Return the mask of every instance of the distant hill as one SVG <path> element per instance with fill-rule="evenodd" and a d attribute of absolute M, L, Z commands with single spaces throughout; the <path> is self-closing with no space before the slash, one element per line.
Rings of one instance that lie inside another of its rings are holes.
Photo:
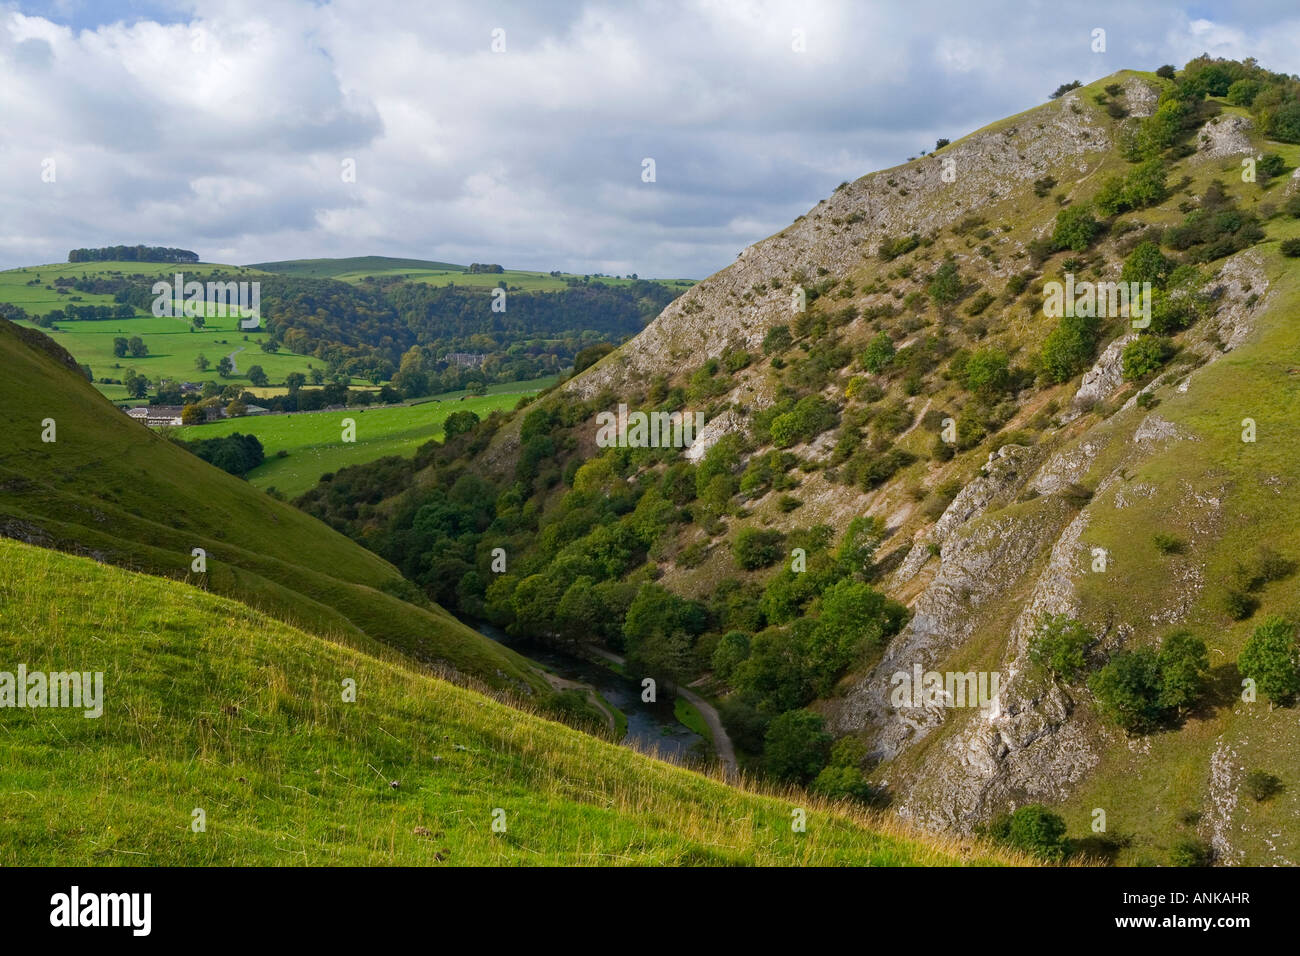
<path fill-rule="evenodd" d="M 548 685 L 523 659 L 459 623 L 441 608 L 424 600 L 389 563 L 292 507 L 211 466 L 127 417 L 93 388 L 64 349 L 39 332 L 0 319 L 0 425 L 7 437 L 0 449 L 0 536 L 94 557 L 103 562 L 194 582 L 300 626 L 373 652 L 392 647 L 416 659 L 444 666 L 519 693 L 549 693 Z M 206 551 L 206 574 L 191 572 L 194 548 Z"/>
<path fill-rule="evenodd" d="M 385 273 L 397 270 L 465 270 L 467 266 L 434 261 L 380 256 L 362 256 L 360 257 L 288 260 L 253 264 L 246 267 L 272 273 L 297 276 L 338 278 L 351 273 Z"/>

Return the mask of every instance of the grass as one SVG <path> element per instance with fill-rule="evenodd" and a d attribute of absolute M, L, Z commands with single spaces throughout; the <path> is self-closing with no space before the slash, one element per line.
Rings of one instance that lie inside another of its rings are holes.
<path fill-rule="evenodd" d="M 106 401 L 69 363 L 73 361 L 46 340 L 0 319 L 0 425 L 8 439 L 0 449 L 0 533 L 164 576 L 184 578 L 191 574 L 192 548 L 206 550 L 208 571 L 195 579 L 210 591 L 228 595 L 316 633 L 334 635 L 368 651 L 384 645 L 521 692 L 550 693 L 544 681 L 523 658 L 466 627 L 423 597 L 387 562 L 309 516 L 212 467 L 135 422 Z M 55 421 L 56 442 L 40 440 L 46 419 Z"/>
<path fill-rule="evenodd" d="M 104 673 L 104 714 L 96 720 L 62 709 L 7 709 L 0 744 L 0 865 L 927 865 L 1027 863 L 1027 859 L 972 843 L 909 832 L 898 825 L 791 791 L 762 793 L 741 789 L 571 730 L 393 660 L 382 660 L 299 631 L 239 604 L 176 582 L 135 574 L 79 558 L 0 539 L 0 644 L 5 662 L 25 662 L 29 672 L 77 669 Z M 807 810 L 807 832 L 793 833 L 790 822 L 794 807 Z M 356 701 L 342 702 L 343 680 L 356 680 Z M 196 807 L 206 814 L 203 832 L 191 829 Z M 493 832 L 497 810 L 504 811 L 505 832 Z"/>
<path fill-rule="evenodd" d="M 180 438 L 191 440 L 218 437 L 237 432 L 256 435 L 265 449 L 267 460 L 247 476 L 249 482 L 260 489 L 272 488 L 293 498 L 315 486 L 323 474 L 391 455 L 412 455 L 417 448 L 431 440 L 441 440 L 444 420 L 453 412 L 469 410 L 484 418 L 494 410 L 509 410 L 516 405 L 521 394 L 531 394 L 536 388 L 512 393 L 507 392 L 372 409 L 352 408 L 344 411 L 246 417 L 179 429 Z M 355 442 L 342 442 L 343 420 L 355 422 Z M 279 451 L 287 451 L 287 458 L 275 457 Z"/>
<path fill-rule="evenodd" d="M 705 740 L 712 742 L 712 734 L 706 722 L 697 708 L 683 697 L 677 696 L 674 702 L 674 715 L 678 721 Z"/>

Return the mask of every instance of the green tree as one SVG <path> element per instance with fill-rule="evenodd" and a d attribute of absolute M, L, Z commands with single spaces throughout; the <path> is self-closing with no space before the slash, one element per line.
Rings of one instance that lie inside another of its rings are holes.
<path fill-rule="evenodd" d="M 128 351 L 132 357 L 140 358 L 148 355 L 148 348 L 141 337 L 136 336 L 129 338 L 128 345 Z"/>
<path fill-rule="evenodd" d="M 1054 249 L 1067 249 L 1078 252 L 1087 249 L 1102 227 L 1093 216 L 1090 206 L 1086 203 L 1071 206 L 1058 212 L 1055 226 L 1051 241 Z"/>
<path fill-rule="evenodd" d="M 301 372 L 292 372 L 287 375 L 285 380 L 287 388 L 291 395 L 301 389 L 306 382 L 306 378 Z"/>
<path fill-rule="evenodd" d="M 1070 849 L 1064 819 L 1040 804 L 1031 804 L 1019 808 L 1011 814 L 1000 818 L 992 825 L 991 832 L 995 839 L 1007 845 L 1038 856 L 1050 861 L 1058 862 L 1068 856 Z"/>
<path fill-rule="evenodd" d="M 1042 616 L 1028 647 L 1030 661 L 1037 666 L 1068 682 L 1073 681 L 1086 667 L 1086 652 L 1094 639 L 1081 622 L 1064 614 Z"/>
<path fill-rule="evenodd" d="M 229 356 L 222 356 L 217 365 L 218 374 L 223 378 L 229 378 L 233 371 L 233 364 Z"/>
<path fill-rule="evenodd" d="M 451 413 L 444 421 L 444 440 L 449 441 L 458 436 L 473 431 L 480 421 L 479 416 L 472 411 L 464 410 Z"/>
<path fill-rule="evenodd" d="M 934 303 L 940 306 L 946 305 L 956 301 L 960 298 L 962 290 L 962 281 L 955 259 L 949 258 L 936 270 L 927 287 L 927 291 Z"/>
<path fill-rule="evenodd" d="M 734 542 L 734 557 L 736 565 L 743 570 L 756 570 L 772 565 L 782 557 L 784 536 L 780 531 L 745 527 L 737 535 Z"/>
<path fill-rule="evenodd" d="M 1089 679 L 1088 686 L 1095 697 L 1100 711 L 1127 732 L 1137 734 L 1150 732 L 1158 725 L 1164 714 L 1160 705 L 1161 679 L 1159 663 L 1156 653 L 1149 648 L 1139 648 L 1133 651 L 1119 653 Z"/>
<path fill-rule="evenodd" d="M 205 371 L 210 367 L 211 363 L 209 359 L 202 353 L 198 353 L 200 354 L 195 358 L 194 365 L 197 371 Z"/>
<path fill-rule="evenodd" d="M 1170 340 L 1161 336 L 1142 335 L 1126 345 L 1122 353 L 1123 378 L 1131 381 L 1144 379 L 1159 371 L 1173 354 L 1175 350 Z"/>
<path fill-rule="evenodd" d="M 119 358 L 125 357 L 128 353 L 128 340 L 124 337 L 115 337 L 113 340 L 113 354 Z"/>
<path fill-rule="evenodd" d="M 829 760 L 832 738 L 824 729 L 824 722 L 821 716 L 805 710 L 791 710 L 775 718 L 768 727 L 764 743 L 764 763 L 768 772 L 777 779 L 806 783 L 815 778 Z"/>
<path fill-rule="evenodd" d="M 992 397 L 1004 392 L 1010 387 L 1011 378 L 1007 355 L 1002 350 L 994 348 L 984 348 L 970 355 L 965 364 L 963 378 L 964 388 L 982 397 Z"/>
<path fill-rule="evenodd" d="M 252 365 L 248 370 L 247 374 L 251 384 L 257 387 L 267 387 L 269 384 L 269 379 L 265 371 L 261 365 Z"/>
<path fill-rule="evenodd" d="M 1254 680 L 1258 689 L 1268 697 L 1272 703 L 1287 703 L 1300 691 L 1300 651 L 1297 647 L 1294 626 L 1281 617 L 1271 616 L 1257 627 L 1243 649 L 1238 660 L 1238 668 L 1243 676 Z"/>
<path fill-rule="evenodd" d="M 869 342 L 861 357 L 861 361 L 864 368 L 873 373 L 881 373 L 895 355 L 895 348 L 889 335 L 882 330 Z"/>
<path fill-rule="evenodd" d="M 1058 325 L 1045 339 L 1040 358 L 1045 377 L 1051 382 L 1059 384 L 1068 381 L 1088 367 L 1095 356 L 1097 340 L 1100 333 L 1100 321 L 1097 317 L 1074 316 L 1062 316 Z"/>
<path fill-rule="evenodd" d="M 729 682 L 736 668 L 750 656 L 750 635 L 742 631 L 728 631 L 719 641 L 712 654 L 711 663 L 715 676 L 725 682 Z"/>
<path fill-rule="evenodd" d="M 1208 683 L 1209 665 L 1208 653 L 1204 642 L 1187 631 L 1179 631 L 1166 636 L 1158 655 L 1161 688 L 1158 699 L 1160 706 L 1181 713 L 1194 706 L 1204 693 Z"/>
<path fill-rule="evenodd" d="M 1150 240 L 1139 244 L 1125 260 L 1120 279 L 1125 282 L 1150 282 L 1155 288 L 1163 288 L 1175 263 L 1162 254 L 1158 245 Z"/>

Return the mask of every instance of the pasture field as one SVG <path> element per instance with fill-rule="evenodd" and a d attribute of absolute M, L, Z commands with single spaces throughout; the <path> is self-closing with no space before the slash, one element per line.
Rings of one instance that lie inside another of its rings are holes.
<path fill-rule="evenodd" d="M 419 404 L 325 412 L 311 412 L 238 418 L 179 429 L 180 437 L 189 441 L 238 433 L 255 435 L 265 448 L 266 461 L 247 476 L 254 487 L 273 488 L 291 498 L 311 489 L 323 474 L 391 455 L 412 455 L 420 446 L 443 435 L 443 421 L 453 412 L 469 410 L 484 418 L 494 410 L 510 411 L 523 395 L 538 391 L 537 386 L 513 392 L 500 392 L 486 396 L 422 400 Z M 342 441 L 344 419 L 355 421 L 355 442 Z M 288 452 L 286 457 L 276 457 L 280 451 Z"/>

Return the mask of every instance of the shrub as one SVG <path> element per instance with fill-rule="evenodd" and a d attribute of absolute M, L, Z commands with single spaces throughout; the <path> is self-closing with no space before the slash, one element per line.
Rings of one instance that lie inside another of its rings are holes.
<path fill-rule="evenodd" d="M 1153 542 L 1155 546 L 1161 553 L 1168 554 L 1175 554 L 1182 553 L 1185 549 L 1185 544 L 1182 540 L 1175 536 L 1164 532 L 1156 532 L 1153 536 Z"/>
<path fill-rule="evenodd" d="M 1155 72 L 1157 76 L 1171 80 L 1174 79 L 1176 72 L 1176 68 L 1172 65 L 1165 64 L 1158 68 Z"/>
<path fill-rule="evenodd" d="M 1077 677 L 1086 666 L 1086 651 L 1093 640 L 1092 636 L 1079 621 L 1062 614 L 1042 617 L 1029 646 L 1029 657 L 1032 663 L 1068 682 Z"/>
<path fill-rule="evenodd" d="M 1257 802 L 1264 802 L 1279 793 L 1283 790 L 1282 782 L 1276 775 L 1260 770 L 1252 770 L 1245 779 L 1245 788 Z"/>
<path fill-rule="evenodd" d="M 1123 378 L 1132 381 L 1146 379 L 1162 368 L 1175 351 L 1171 342 L 1166 338 L 1158 336 L 1141 336 L 1126 345 L 1122 354 Z"/>
<path fill-rule="evenodd" d="M 1284 256 L 1291 257 L 1300 257 L 1300 238 L 1285 239 L 1280 244 L 1279 249 Z"/>
<path fill-rule="evenodd" d="M 1057 214 L 1055 226 L 1051 241 L 1055 249 L 1067 249 L 1077 252 L 1087 249 L 1102 227 L 1093 216 L 1090 207 L 1086 204 L 1080 204 L 1063 209 Z"/>
<path fill-rule="evenodd" d="M 878 374 L 888 365 L 895 355 L 895 348 L 889 335 L 882 331 L 877 334 L 868 344 L 861 357 L 863 367 L 869 371 Z"/>
<path fill-rule="evenodd" d="M 791 710 L 775 718 L 768 727 L 764 742 L 764 762 L 767 772 L 778 779 L 806 783 L 816 777 L 829 760 L 832 737 L 825 732 L 823 717 L 805 710 Z"/>
<path fill-rule="evenodd" d="M 1158 245 L 1150 241 L 1144 241 L 1138 245 L 1125 260 L 1120 279 L 1125 282 L 1150 282 L 1155 288 L 1162 288 L 1175 264 L 1161 253 Z"/>
<path fill-rule="evenodd" d="M 1295 628 L 1281 617 L 1272 616 L 1257 627 L 1243 649 L 1238 660 L 1238 668 L 1242 675 L 1254 680 L 1258 689 L 1268 697 L 1272 703 L 1286 703 L 1300 691 L 1300 652 L 1295 641 Z"/>
<path fill-rule="evenodd" d="M 962 371 L 963 386 L 968 390 L 984 397 L 991 397 L 1007 390 L 1012 382 L 1006 354 L 999 349 L 989 348 L 980 350 L 969 356 Z"/>
<path fill-rule="evenodd" d="M 1203 641 L 1186 631 L 1179 631 L 1166 636 L 1159 652 L 1158 659 L 1161 686 L 1158 701 L 1163 709 L 1180 713 L 1191 708 L 1203 695 L 1207 687 L 1209 668 L 1208 652 Z"/>
<path fill-rule="evenodd" d="M 1101 328 L 1100 320 L 1096 317 L 1076 316 L 1062 316 L 1057 326 L 1045 339 L 1040 356 L 1043 372 L 1048 381 L 1058 384 L 1068 381 L 1088 367 L 1093 361 Z"/>
<path fill-rule="evenodd" d="M 1236 589 L 1229 589 L 1225 592 L 1222 602 L 1224 610 L 1232 619 L 1238 621 L 1247 619 L 1254 613 L 1258 606 L 1258 602 L 1248 594 Z"/>
<path fill-rule="evenodd" d="M 1212 859 L 1212 849 L 1202 841 L 1192 838 L 1187 838 L 1178 842 L 1172 849 L 1170 853 L 1171 865 L 1178 867 L 1204 867 L 1209 865 Z"/>
<path fill-rule="evenodd" d="M 1054 92 L 1050 94 L 1050 99 L 1057 99 L 1066 93 L 1070 91 L 1081 87 L 1081 82 L 1077 80 L 1059 85 Z"/>
<path fill-rule="evenodd" d="M 956 301 L 961 296 L 962 282 L 955 259 L 949 258 L 936 270 L 927 287 L 927 292 L 936 305 L 945 305 Z"/>
<path fill-rule="evenodd" d="M 734 545 L 734 555 L 737 566 L 745 570 L 757 570 L 774 564 L 782 557 L 783 551 L 784 536 L 780 531 L 749 528 L 744 528 L 737 534 Z"/>
<path fill-rule="evenodd" d="M 1050 861 L 1059 862 L 1069 855 L 1069 843 L 1065 836 L 1066 826 L 1063 819 L 1040 804 L 1029 804 L 997 819 L 990 827 L 990 832 L 994 839 L 1001 843 L 1038 856 Z"/>
<path fill-rule="evenodd" d="M 1088 686 L 1097 701 L 1099 710 L 1112 721 L 1129 733 L 1148 733 L 1158 725 L 1163 716 L 1159 701 L 1161 686 L 1159 665 L 1156 653 L 1149 648 L 1139 648 L 1133 651 L 1119 653 L 1089 679 Z"/>

